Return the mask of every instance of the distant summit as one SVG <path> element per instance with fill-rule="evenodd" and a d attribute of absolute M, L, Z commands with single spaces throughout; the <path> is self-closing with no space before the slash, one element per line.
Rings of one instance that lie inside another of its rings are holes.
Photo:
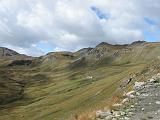
<path fill-rule="evenodd" d="M 137 40 L 139 41 L 135 41 L 130 44 L 122 44 L 124 45 L 119 44 L 113 45 L 115 44 L 110 44 L 106 42 L 102 42 L 95 47 L 109 46 L 120 46 L 133 45 L 139 45 L 147 42 L 145 41 Z"/>
<path fill-rule="evenodd" d="M 15 51 L 4 47 L 0 47 L 0 57 L 5 57 L 10 56 L 21 55 Z"/>
<path fill-rule="evenodd" d="M 136 41 L 132 43 L 130 44 L 132 45 L 139 45 L 145 43 L 146 43 L 146 41 L 142 41 L 138 40 L 140 41 Z"/>
<path fill-rule="evenodd" d="M 96 46 L 96 47 L 107 46 L 111 46 L 113 45 L 106 42 L 101 42 L 101 43 Z"/>
<path fill-rule="evenodd" d="M 32 60 L 32 58 L 33 58 L 35 57 L 24 55 L 26 54 L 21 54 L 15 51 L 8 48 L 2 47 L 0 47 L 0 59 L 4 59 L 17 60 Z"/>

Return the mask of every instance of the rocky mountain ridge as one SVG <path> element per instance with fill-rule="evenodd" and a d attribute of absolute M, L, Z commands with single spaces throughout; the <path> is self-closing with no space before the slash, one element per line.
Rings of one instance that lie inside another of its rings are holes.
<path fill-rule="evenodd" d="M 40 57 L 41 58 L 50 60 L 54 60 L 58 59 L 59 60 L 67 58 L 74 59 L 84 57 L 88 58 L 91 57 L 91 59 L 96 59 L 98 60 L 105 57 L 113 57 L 118 56 L 118 55 L 123 53 L 124 52 L 128 52 L 135 49 L 135 47 L 142 47 L 142 45 L 146 47 L 147 47 L 148 44 L 154 45 L 155 44 L 160 44 L 160 43 L 151 43 L 143 41 L 136 41 L 130 44 L 126 44 L 122 45 L 118 44 L 113 45 L 106 42 L 103 42 L 99 44 L 94 48 L 83 48 L 75 52 L 61 51 L 63 52 L 51 52 L 47 54 Z M 7 57 L 21 56 L 26 57 L 30 57 L 32 56 L 27 56 L 19 53 L 15 51 L 4 47 L 0 47 L 0 58 Z"/>
<path fill-rule="evenodd" d="M 90 114 L 89 110 L 97 111 L 97 106 L 103 108 L 106 104 L 106 103 L 111 105 L 109 101 L 112 97 L 117 99 L 122 98 L 121 92 L 129 92 L 134 84 L 138 82 L 144 82 L 152 76 L 160 72 L 159 62 L 160 60 L 160 43 L 153 43 L 137 41 L 131 44 L 123 45 L 113 45 L 103 42 L 93 48 L 84 48 L 75 52 L 52 52 L 40 57 L 31 57 L 24 55 L 18 54 L 10 50 L 7 55 L 3 55 L 0 59 L 0 120 L 10 120 L 14 119 L 27 120 L 44 120 L 44 119 L 48 120 L 67 119 L 72 120 L 72 115 L 75 120 L 90 120 Z M 81 117 L 83 112 L 88 113 L 88 117 Z M 126 96 L 122 101 L 127 102 Z M 106 112 L 102 108 L 101 112 Z"/>

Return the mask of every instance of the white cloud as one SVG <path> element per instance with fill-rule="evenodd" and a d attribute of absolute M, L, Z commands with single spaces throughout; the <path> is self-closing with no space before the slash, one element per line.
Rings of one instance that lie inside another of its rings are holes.
<path fill-rule="evenodd" d="M 38 55 L 43 53 L 44 48 L 42 49 L 36 44 L 46 42 L 51 45 L 52 45 L 54 50 L 74 50 L 78 49 L 82 47 L 94 46 L 100 42 L 105 41 L 111 43 L 129 43 L 136 40 L 143 40 L 145 37 L 144 31 L 149 31 L 153 33 L 157 31 L 160 25 L 160 19 L 159 15 L 160 7 L 160 0 L 117 0 L 93 0 L 41 0 L 0 0 L 0 42 L 2 46 L 7 46 L 14 49 L 18 50 L 18 52 L 25 53 L 31 55 Z M 96 15 L 95 11 L 91 10 L 91 7 L 96 7 L 99 11 L 105 14 L 109 14 L 108 19 L 101 19 Z M 145 16 L 150 19 L 156 21 L 156 25 L 150 25 L 144 21 Z M 32 51 L 36 51 L 33 54 Z"/>
<path fill-rule="evenodd" d="M 3 45 L 6 47 L 12 49 L 12 50 L 17 51 L 21 54 L 31 55 L 36 56 L 41 56 L 41 55 L 46 53 L 44 52 L 40 49 L 35 46 L 36 45 L 31 45 L 31 47 L 27 48 L 20 47 L 16 46 L 14 46 L 7 44 L 8 45 Z"/>

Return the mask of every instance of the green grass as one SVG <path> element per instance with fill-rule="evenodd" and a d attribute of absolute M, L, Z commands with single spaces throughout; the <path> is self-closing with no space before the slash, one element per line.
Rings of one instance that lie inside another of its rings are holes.
<path fill-rule="evenodd" d="M 143 68 L 143 65 L 126 66 L 120 65 L 122 66 L 107 66 L 98 68 L 96 67 L 83 68 L 76 70 L 64 69 L 63 66 L 60 70 L 56 71 L 54 67 L 49 69 L 53 71 L 49 71 L 46 69 L 32 70 L 28 70 L 26 73 L 23 69 L 18 71 L 18 73 L 15 77 L 19 76 L 18 74 L 23 75 L 23 80 L 27 82 L 27 85 L 24 92 L 24 98 L 11 104 L 13 107 L 9 112 L 11 113 L 7 115 L 8 109 L 0 113 L 0 119 L 5 117 L 5 120 L 11 120 L 12 117 L 18 120 L 25 119 L 38 120 L 42 119 L 43 120 L 52 120 L 58 118 L 66 118 L 73 114 L 88 110 L 95 107 L 112 96 L 123 79 L 128 76 L 132 73 L 137 71 Z M 88 75 L 93 76 L 93 79 L 87 79 Z"/>

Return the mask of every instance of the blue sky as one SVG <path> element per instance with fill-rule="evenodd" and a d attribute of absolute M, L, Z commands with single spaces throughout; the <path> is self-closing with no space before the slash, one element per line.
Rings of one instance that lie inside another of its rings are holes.
<path fill-rule="evenodd" d="M 48 53 L 49 52 L 54 51 L 55 46 L 48 44 L 50 43 L 43 42 L 39 42 L 41 43 L 37 43 L 36 46 L 37 47 L 41 49 L 44 53 Z"/>
<path fill-rule="evenodd" d="M 144 31 L 145 40 L 149 42 L 158 42 L 159 40 L 159 36 L 156 35 L 159 34 L 160 34 L 160 31 L 148 32 L 150 31 Z"/>
<path fill-rule="evenodd" d="M 157 30 L 151 31 L 149 31 L 145 30 L 144 33 L 144 39 L 149 42 L 157 42 L 159 39 L 160 38 L 156 35 L 160 33 L 160 31 L 156 29 Z M 144 20 L 151 28 L 152 26 L 155 27 L 158 25 L 156 21 L 150 18 L 144 17 Z"/>
<path fill-rule="evenodd" d="M 160 18 L 159 14 L 160 8 L 160 0 L 111 0 L 94 0 L 96 1 L 85 0 L 36 0 L 25 1 L 19 0 L 0 0 L 0 40 L 1 46 L 5 46 L 24 54 L 36 56 L 42 55 L 48 52 L 61 50 L 70 51 L 75 51 L 81 48 L 86 47 L 93 47 L 102 42 L 107 42 L 113 44 L 126 44 L 131 43 L 137 40 L 145 40 L 151 42 L 156 42 L 160 40 L 160 27 Z"/>
<path fill-rule="evenodd" d="M 103 19 L 108 20 L 110 18 L 110 14 L 108 13 L 103 12 L 103 11 L 98 8 L 94 6 L 92 6 L 91 9 L 94 13 L 95 11 L 96 16 L 100 19 Z"/>
<path fill-rule="evenodd" d="M 144 17 L 144 21 L 151 26 L 156 25 L 157 25 L 156 21 L 151 19 L 151 18 Z"/>

